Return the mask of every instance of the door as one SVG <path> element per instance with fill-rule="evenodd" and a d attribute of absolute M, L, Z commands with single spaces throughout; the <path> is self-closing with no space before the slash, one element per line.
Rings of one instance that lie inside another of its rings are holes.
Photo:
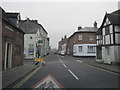
<path fill-rule="evenodd" d="M 102 47 L 97 47 L 97 59 L 102 59 Z"/>
<path fill-rule="evenodd" d="M 4 69 L 7 70 L 5 69 L 11 68 L 12 60 L 12 43 L 10 42 L 6 42 L 6 46 L 5 57 Z"/>

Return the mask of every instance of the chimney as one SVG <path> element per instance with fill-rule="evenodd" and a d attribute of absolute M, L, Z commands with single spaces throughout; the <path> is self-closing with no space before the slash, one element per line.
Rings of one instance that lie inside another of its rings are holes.
<path fill-rule="evenodd" d="M 78 26 L 78 31 L 81 29 L 83 28 L 80 26 Z"/>
<path fill-rule="evenodd" d="M 94 27 L 97 28 L 97 22 L 95 20 L 94 25 Z"/>
<path fill-rule="evenodd" d="M 68 37 L 65 35 L 64 38 L 65 39 Z"/>
<path fill-rule="evenodd" d="M 63 37 L 60 39 L 63 40 Z"/>

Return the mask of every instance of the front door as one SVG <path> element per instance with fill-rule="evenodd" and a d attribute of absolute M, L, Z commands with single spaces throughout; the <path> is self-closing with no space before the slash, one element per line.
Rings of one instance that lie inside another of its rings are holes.
<path fill-rule="evenodd" d="M 6 42 L 6 46 L 5 57 L 4 69 L 7 70 L 5 69 L 11 68 L 12 60 L 12 43 L 10 42 Z"/>

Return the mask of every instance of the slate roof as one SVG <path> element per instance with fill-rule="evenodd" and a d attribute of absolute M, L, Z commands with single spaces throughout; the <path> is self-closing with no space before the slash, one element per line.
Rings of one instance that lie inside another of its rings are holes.
<path fill-rule="evenodd" d="M 6 15 L 11 18 L 17 18 L 17 16 L 21 13 L 16 13 L 6 12 Z"/>
<path fill-rule="evenodd" d="M 85 27 L 73 33 L 69 38 L 69 39 L 74 35 L 77 33 L 96 33 L 98 29 L 99 28 L 91 27 Z"/>
<path fill-rule="evenodd" d="M 85 27 L 83 28 L 76 32 L 95 32 L 99 29 L 98 28 L 92 27 Z"/>
<path fill-rule="evenodd" d="M 19 31 L 25 34 L 24 30 L 22 30 L 22 29 L 18 27 L 12 22 L 11 21 L 9 18 L 9 17 L 4 10 L 0 7 L 0 8 L 2 12 L 2 19 L 3 19 L 13 26 L 14 27 Z"/>
<path fill-rule="evenodd" d="M 37 20 L 29 20 L 29 18 L 25 20 L 21 20 L 20 23 L 20 27 L 24 29 L 27 35 L 28 34 L 36 34 L 37 31 L 40 26 L 48 35 L 48 33 L 47 32 L 42 25 L 37 22 Z M 33 25 L 37 28 L 30 28 L 29 22 L 30 23 L 35 24 Z M 29 24 L 28 25 L 28 27 L 22 27 L 22 23 L 23 25 L 25 23 Z M 27 22 L 28 19 L 28 23 Z"/>

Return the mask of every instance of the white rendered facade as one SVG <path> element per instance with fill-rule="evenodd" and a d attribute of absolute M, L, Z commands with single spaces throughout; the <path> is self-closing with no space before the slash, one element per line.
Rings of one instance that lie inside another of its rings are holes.
<path fill-rule="evenodd" d="M 96 56 L 96 44 L 75 44 L 73 47 L 73 56 Z"/>
<path fill-rule="evenodd" d="M 24 55 L 25 57 L 23 58 L 28 59 L 32 59 L 36 57 L 36 34 L 25 34 L 24 37 Z"/>

